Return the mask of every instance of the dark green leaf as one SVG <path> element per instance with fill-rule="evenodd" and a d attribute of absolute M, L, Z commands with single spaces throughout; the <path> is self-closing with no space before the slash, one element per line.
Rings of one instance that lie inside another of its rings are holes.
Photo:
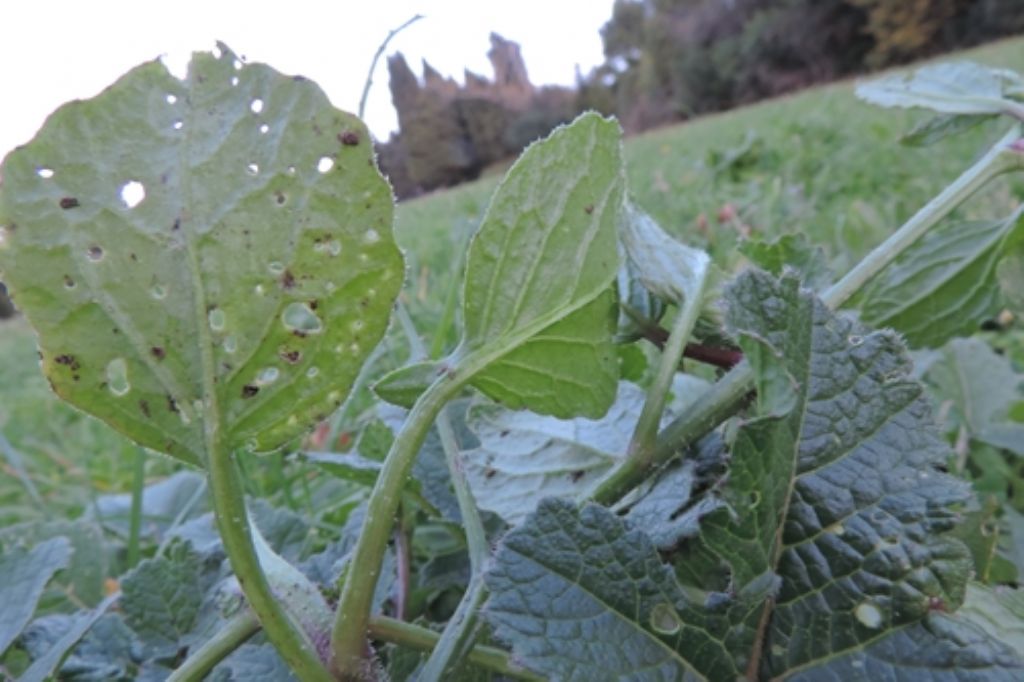
<path fill-rule="evenodd" d="M 70 624 L 57 640 L 47 647 L 45 653 L 34 657 L 33 664 L 19 677 L 19 682 L 42 682 L 52 676 L 70 650 L 83 638 L 120 596 L 115 594 L 108 597 L 90 611 L 80 613 L 75 615 Z M 80 662 L 75 662 L 74 666 L 79 666 Z"/>
<path fill-rule="evenodd" d="M 803 233 L 783 234 L 771 241 L 747 240 L 741 241 L 737 249 L 756 266 L 777 276 L 781 275 L 786 267 L 792 268 L 799 273 L 801 279 L 807 287 L 817 290 L 821 290 L 831 283 L 833 278 L 823 249 L 819 246 L 812 246 Z"/>
<path fill-rule="evenodd" d="M 176 545 L 168 555 L 144 560 L 123 578 L 121 584 L 123 596 L 121 604 L 127 623 L 142 641 L 148 658 L 171 660 L 176 656 L 182 640 L 195 625 L 203 597 L 202 589 L 196 589 L 200 583 L 201 563 L 199 557 L 186 545 Z"/>
<path fill-rule="evenodd" d="M 46 585 L 56 572 L 66 567 L 70 562 L 72 551 L 71 543 L 63 536 L 42 541 L 30 550 L 14 547 L 7 549 L 0 559 L 0 604 L 4 605 L 0 619 L 0 655 L 4 652 L 29 622 Z"/>
<path fill-rule="evenodd" d="M 197 52 L 184 82 L 173 77 L 159 61 L 138 66 L 94 99 L 69 103 L 53 114 L 33 141 L 11 153 L 4 162 L 0 214 L 7 236 L 0 244 L 0 269 L 19 306 L 38 332 L 43 369 L 56 393 L 148 447 L 202 465 L 210 449 L 204 434 L 220 431 L 224 449 L 274 450 L 315 425 L 340 404 L 362 364 L 384 332 L 402 279 L 402 257 L 392 237 L 392 201 L 389 187 L 374 167 L 372 138 L 359 120 L 335 109 L 311 80 L 287 77 L 261 64 L 243 65 L 223 46 L 219 56 Z"/>
<path fill-rule="evenodd" d="M 296 679 L 282 659 L 269 644 L 253 644 L 249 643 L 241 646 L 214 669 L 211 674 L 211 679 L 217 682 L 247 682 L 251 680 L 271 680 L 283 682 L 288 682 Z"/>
<path fill-rule="evenodd" d="M 989 115 L 941 114 L 928 118 L 901 137 L 900 142 L 908 146 L 917 147 L 923 147 L 932 145 L 948 137 L 965 132 L 995 117 L 995 114 Z"/>
<path fill-rule="evenodd" d="M 940 347 L 951 338 L 974 333 L 983 321 L 995 316 L 1005 304 L 997 280 L 997 268 L 1011 244 L 1024 239 L 1024 212 L 1018 211 L 1008 218 L 994 221 L 944 223 L 907 250 L 872 281 L 853 304 L 860 308 L 864 322 L 877 327 L 891 327 L 902 333 L 913 347 Z"/>
<path fill-rule="evenodd" d="M 105 597 L 105 586 L 110 560 L 110 551 L 101 528 L 94 522 L 84 519 L 73 521 L 29 522 L 0 530 L 0 544 L 18 543 L 28 545 L 47 539 L 62 537 L 71 543 L 71 557 L 66 570 L 54 577 L 52 584 L 64 591 L 73 593 L 76 601 L 68 601 L 68 607 L 77 608 L 81 602 L 88 606 L 96 605 Z"/>

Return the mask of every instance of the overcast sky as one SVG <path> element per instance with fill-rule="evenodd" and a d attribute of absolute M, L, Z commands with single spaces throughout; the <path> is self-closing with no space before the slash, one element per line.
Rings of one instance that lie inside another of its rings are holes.
<path fill-rule="evenodd" d="M 165 55 L 171 64 L 185 64 L 191 51 L 210 49 L 218 39 L 249 60 L 268 63 L 284 73 L 306 75 L 320 84 L 336 106 L 355 112 L 372 56 L 389 31 L 418 13 L 426 16 L 393 40 L 387 52 L 402 51 L 417 74 L 423 57 L 442 73 L 461 79 L 465 67 L 490 78 L 491 69 L 486 57 L 491 30 L 519 43 L 533 84 L 572 84 L 577 63 L 586 72 L 602 60 L 599 27 L 611 17 L 612 0 L 518 0 L 511 2 L 456 0 L 288 0 L 266 1 L 173 0 L 162 2 L 115 0 L 8 0 L 3 7 L 4 32 L 0 40 L 0 156 L 31 139 L 48 114 L 68 99 L 92 97 L 138 63 Z M 373 132 L 382 139 L 397 126 L 388 91 L 386 63 L 380 60 L 365 116 Z"/>

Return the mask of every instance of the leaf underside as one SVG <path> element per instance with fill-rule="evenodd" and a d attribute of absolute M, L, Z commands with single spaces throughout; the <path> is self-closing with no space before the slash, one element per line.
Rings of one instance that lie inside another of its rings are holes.
<path fill-rule="evenodd" d="M 276 449 L 340 405 L 364 359 L 383 333 L 403 275 L 402 258 L 391 236 L 392 200 L 388 186 L 375 169 L 370 134 L 356 118 L 332 108 L 319 87 L 302 77 L 285 77 L 263 64 L 243 65 L 224 47 L 219 55 L 196 53 L 184 81 L 173 78 L 159 61 L 136 67 L 95 99 L 67 104 L 52 115 L 33 142 L 12 152 L 4 162 L 0 214 L 6 237 L 0 244 L 0 272 L 39 335 L 43 370 L 57 394 L 146 446 L 198 465 L 205 460 L 204 423 L 215 420 L 227 448 Z"/>
<path fill-rule="evenodd" d="M 729 323 L 759 375 L 787 376 L 796 397 L 758 401 L 757 417 L 741 426 L 731 447 L 730 474 L 721 494 L 726 505 L 701 519 L 699 537 L 685 545 L 677 572 L 663 562 L 645 527 L 634 527 L 603 508 L 549 500 L 504 539 L 487 580 L 492 595 L 485 612 L 498 637 L 511 643 L 517 660 L 531 669 L 562 679 L 602 678 L 732 680 L 751 673 L 760 679 L 868 679 L 860 670 L 885 679 L 1014 679 L 1024 668 L 1011 651 L 970 624 L 932 611 L 937 606 L 952 611 L 962 600 L 971 560 L 962 544 L 941 534 L 952 527 L 970 491 L 940 470 L 948 450 L 935 431 L 919 385 L 908 378 L 909 363 L 895 334 L 870 331 L 829 311 L 790 275 L 777 280 L 763 273 L 747 273 L 729 290 Z M 710 586 L 722 578 L 706 575 L 702 584 L 684 584 L 685 564 L 703 560 L 702 566 L 718 566 L 730 585 L 723 593 Z"/>

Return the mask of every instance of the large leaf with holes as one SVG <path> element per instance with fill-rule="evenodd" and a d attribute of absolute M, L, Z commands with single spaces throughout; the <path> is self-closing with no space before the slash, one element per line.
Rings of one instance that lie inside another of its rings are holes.
<path fill-rule="evenodd" d="M 998 268 L 1008 254 L 1016 251 L 1024 241 L 1024 211 L 1019 210 L 1003 220 L 945 223 L 903 252 L 900 257 L 876 276 L 854 303 L 860 307 L 863 321 L 877 327 L 892 327 L 903 334 L 910 345 L 917 347 L 939 347 L 952 337 L 972 334 L 983 321 L 997 315 L 1005 303 L 1005 295 L 1000 289 Z"/>
<path fill-rule="evenodd" d="M 469 248 L 464 289 L 464 332 L 462 356 L 456 356 L 457 372 L 469 371 L 471 383 L 489 396 L 514 408 L 522 407 L 559 417 L 582 416 L 599 417 L 614 401 L 618 371 L 612 339 L 617 315 L 613 285 L 618 267 L 616 231 L 621 214 L 624 188 L 620 130 L 616 122 L 588 113 L 526 150 L 501 183 Z"/>
<path fill-rule="evenodd" d="M 225 446 L 272 450 L 294 437 L 339 406 L 367 354 L 383 334 L 402 276 L 402 260 L 391 234 L 392 200 L 388 186 L 375 169 L 370 135 L 358 119 L 333 108 L 317 85 L 301 77 L 287 77 L 262 64 L 244 65 L 225 48 L 218 54 L 196 53 L 184 81 L 171 76 L 159 61 L 138 66 L 93 100 L 69 103 L 52 115 L 34 140 L 6 157 L 0 194 L 0 272 L 39 335 L 43 371 L 59 395 L 145 445 L 191 463 L 201 463 L 208 452 L 204 434 L 219 433 Z"/>
<path fill-rule="evenodd" d="M 602 669 L 630 679 L 679 679 L 689 675 L 717 681 L 747 675 L 760 678 L 849 679 L 857 668 L 897 676 L 902 665 L 922 679 L 1012 679 L 1024 669 L 1011 652 L 969 624 L 932 617 L 935 609 L 954 610 L 962 600 L 971 563 L 965 546 L 943 534 L 955 525 L 960 507 L 971 497 L 967 486 L 941 472 L 948 450 L 934 428 L 921 387 L 908 378 L 909 362 L 895 334 L 870 331 L 851 319 L 832 313 L 790 274 L 779 280 L 760 272 L 743 274 L 728 294 L 728 321 L 762 386 L 788 384 L 793 396 L 783 399 L 776 388 L 759 397 L 753 418 L 740 426 L 731 445 L 729 477 L 717 492 L 724 504 L 701 519 L 699 535 L 677 559 L 676 571 L 662 564 L 648 525 L 637 527 L 600 508 L 547 502 L 504 540 L 488 579 L 492 597 L 486 613 L 499 634 L 527 667 L 562 678 L 602 675 Z M 719 568 L 717 576 L 703 575 L 701 585 L 682 581 L 690 564 Z"/>

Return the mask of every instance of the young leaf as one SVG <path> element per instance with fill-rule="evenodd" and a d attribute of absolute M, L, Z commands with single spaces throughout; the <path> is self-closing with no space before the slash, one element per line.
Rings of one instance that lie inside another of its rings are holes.
<path fill-rule="evenodd" d="M 463 359 L 456 355 L 457 367 L 470 366 L 470 383 L 489 396 L 513 408 L 527 407 L 533 411 L 560 417 L 585 416 L 596 418 L 605 412 L 614 400 L 618 375 L 617 360 L 612 342 L 617 310 L 613 287 L 618 265 L 616 238 L 624 189 L 619 125 L 594 114 L 584 114 L 570 125 L 556 130 L 547 139 L 528 148 L 502 181 L 469 248 L 465 277 Z"/>
<path fill-rule="evenodd" d="M 952 62 L 925 66 L 913 72 L 894 74 L 859 84 L 856 89 L 857 96 L 870 103 L 885 107 L 920 107 L 947 114 L 972 114 L 976 115 L 1005 114 L 1024 119 L 1024 105 L 1008 96 L 1012 94 L 1021 95 L 1024 79 L 1018 74 L 1008 70 L 996 69 L 970 62 Z"/>
<path fill-rule="evenodd" d="M 938 227 L 905 252 L 875 278 L 852 304 L 860 307 L 864 322 L 877 327 L 891 326 L 903 334 L 913 347 L 938 347 L 955 336 L 973 333 L 983 321 L 999 313 L 1004 302 L 997 279 L 997 268 L 1010 246 L 1024 240 L 1024 210 L 1019 210 L 1004 220 L 969 222 L 948 222 Z"/>
<path fill-rule="evenodd" d="M 390 403 L 407 409 L 412 407 L 415 402 L 444 369 L 435 362 L 425 361 L 401 367 L 385 374 L 372 387 L 373 392 L 382 399 Z"/>
<path fill-rule="evenodd" d="M 46 585 L 56 572 L 66 567 L 71 559 L 71 546 L 67 538 L 57 537 L 39 543 L 29 551 L 18 548 L 8 549 L 0 558 L 0 603 L 4 606 L 0 618 L 0 655 L 4 652 L 29 622 Z"/>
<path fill-rule="evenodd" d="M 803 233 L 783 234 L 772 241 L 752 240 L 743 240 L 738 246 L 738 250 L 756 266 L 777 276 L 781 276 L 786 266 L 796 270 L 806 286 L 815 290 L 823 290 L 833 281 L 833 275 L 830 270 L 824 250 L 819 246 L 812 246 Z"/>
<path fill-rule="evenodd" d="M 973 115 L 939 114 L 928 119 L 916 126 L 899 139 L 902 144 L 913 147 L 923 147 L 932 145 L 948 137 L 965 132 L 995 117 L 995 115 Z"/>
<path fill-rule="evenodd" d="M 966 427 L 971 438 L 1024 456 L 1024 425 L 1009 419 L 1007 413 L 1010 406 L 1024 400 L 1024 375 L 1018 373 L 1006 358 L 996 354 L 989 345 L 978 339 L 955 339 L 941 350 L 941 359 L 931 365 L 925 378 L 942 400 L 952 401 L 949 426 L 954 429 L 961 425 Z"/>
<path fill-rule="evenodd" d="M 711 261 L 704 251 L 688 247 L 667 235 L 650 216 L 631 204 L 626 203 L 620 230 L 622 243 L 633 270 L 646 289 L 665 301 L 680 306 L 703 277 Z"/>
<path fill-rule="evenodd" d="M 0 272 L 39 335 L 43 370 L 58 394 L 146 446 L 198 465 L 208 456 L 207 435 L 217 432 L 225 448 L 276 449 L 331 412 L 343 399 L 365 358 L 384 332 L 402 277 L 402 258 L 391 234 L 392 198 L 387 184 L 374 168 L 371 138 L 359 120 L 332 107 L 318 87 L 307 79 L 286 77 L 261 64 L 243 65 L 223 46 L 220 55 L 195 54 L 184 82 L 172 77 L 159 61 L 138 66 L 94 99 L 69 103 L 53 114 L 33 141 L 11 153 L 4 162 L 0 215 L 6 238 L 0 242 Z"/>

